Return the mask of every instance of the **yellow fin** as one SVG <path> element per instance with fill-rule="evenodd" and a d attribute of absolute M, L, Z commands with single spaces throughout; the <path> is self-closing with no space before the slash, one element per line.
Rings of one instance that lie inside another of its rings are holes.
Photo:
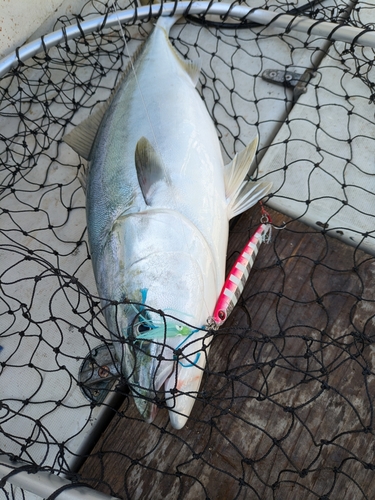
<path fill-rule="evenodd" d="M 272 188 L 272 182 L 262 182 L 244 181 L 241 189 L 237 196 L 231 200 L 228 209 L 228 220 L 242 213 L 247 210 L 251 207 L 255 205 L 258 201 L 265 197 Z"/>
<path fill-rule="evenodd" d="M 98 110 L 83 121 L 70 132 L 63 137 L 63 141 L 67 144 L 82 157 L 89 161 L 90 158 L 91 150 L 101 122 L 105 113 L 109 106 L 109 102 L 101 106 Z"/>
<path fill-rule="evenodd" d="M 192 60 L 185 60 L 178 56 L 180 60 L 180 62 L 190 77 L 195 87 L 197 84 L 201 71 L 202 64 L 200 59 Z"/>
<path fill-rule="evenodd" d="M 107 101 L 100 105 L 91 115 L 78 125 L 70 132 L 63 137 L 63 141 L 66 143 L 81 156 L 87 160 L 90 160 L 92 146 L 103 118 L 119 89 L 122 84 L 132 70 L 132 64 L 130 60 L 128 65 L 116 86 Z M 131 58 L 132 61 L 135 61 L 145 46 L 143 42 L 134 53 Z"/>
<path fill-rule="evenodd" d="M 152 198 L 160 183 L 168 183 L 168 178 L 166 174 L 162 159 L 157 151 L 156 152 L 151 143 L 145 137 L 141 137 L 136 146 L 135 153 L 135 161 L 137 174 L 140 187 L 145 201 L 147 205 L 152 205 Z"/>
<path fill-rule="evenodd" d="M 256 153 L 258 142 L 258 136 L 256 136 L 254 140 L 242 151 L 236 155 L 230 163 L 226 165 L 224 173 L 225 177 L 225 184 L 226 196 L 228 200 L 234 199 L 238 193 L 242 186 L 243 181 L 248 173 Z"/>
<path fill-rule="evenodd" d="M 268 193 L 272 187 L 272 183 L 264 182 L 258 182 L 246 181 L 245 179 L 250 170 L 251 165 L 255 156 L 258 143 L 258 137 L 256 137 L 244 150 L 237 154 L 229 164 L 224 167 L 225 185 L 226 194 L 228 205 L 228 220 L 240 214 L 254 205 Z"/>

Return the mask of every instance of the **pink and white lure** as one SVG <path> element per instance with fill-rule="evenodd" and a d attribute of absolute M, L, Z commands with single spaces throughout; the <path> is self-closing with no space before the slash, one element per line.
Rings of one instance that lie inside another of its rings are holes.
<path fill-rule="evenodd" d="M 259 250 L 261 243 L 270 241 L 269 234 L 271 227 L 268 219 L 267 223 L 261 223 L 243 250 L 233 266 L 224 284 L 215 307 L 213 315 L 209 320 L 209 327 L 216 329 L 224 323 L 234 308 L 244 288 L 249 276 L 252 267 Z"/>

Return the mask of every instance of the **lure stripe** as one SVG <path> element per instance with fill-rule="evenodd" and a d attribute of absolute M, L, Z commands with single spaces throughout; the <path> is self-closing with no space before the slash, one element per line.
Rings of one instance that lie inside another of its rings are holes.
<path fill-rule="evenodd" d="M 243 255 L 243 256 L 248 262 L 252 260 L 251 255 L 244 251 L 242 255 Z"/>
<path fill-rule="evenodd" d="M 246 280 L 248 279 L 249 273 L 249 272 L 246 266 L 245 266 L 239 262 L 236 262 L 235 267 L 241 271 L 242 272 L 245 279 Z"/>
<path fill-rule="evenodd" d="M 232 274 L 231 274 L 229 278 L 229 279 L 239 287 L 241 287 L 243 290 L 243 286 L 240 277 L 239 279 L 236 275 Z"/>
<path fill-rule="evenodd" d="M 228 276 L 225 282 L 222 290 L 217 302 L 212 318 L 214 325 L 217 327 L 223 324 L 228 317 L 238 301 L 246 283 L 260 246 L 270 228 L 270 224 L 261 224 L 247 244 L 237 259 Z"/>
<path fill-rule="evenodd" d="M 233 293 L 230 289 L 226 288 L 225 289 L 222 293 L 226 296 L 231 300 L 234 298 L 234 291 Z"/>

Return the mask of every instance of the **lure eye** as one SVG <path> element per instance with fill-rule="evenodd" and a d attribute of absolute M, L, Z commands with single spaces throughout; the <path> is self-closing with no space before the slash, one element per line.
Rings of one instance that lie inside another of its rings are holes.
<path fill-rule="evenodd" d="M 181 325 L 176 325 L 175 327 L 177 331 L 182 331 L 183 330 L 183 326 Z"/>
<path fill-rule="evenodd" d="M 224 321 L 226 319 L 226 315 L 225 311 L 221 310 L 218 312 L 218 316 L 221 321 Z"/>

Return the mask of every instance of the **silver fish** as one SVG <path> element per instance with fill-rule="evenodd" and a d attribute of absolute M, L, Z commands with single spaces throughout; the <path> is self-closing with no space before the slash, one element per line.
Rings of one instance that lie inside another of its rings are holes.
<path fill-rule="evenodd" d="M 172 426 L 178 429 L 183 427 L 191 411 L 199 389 L 207 358 L 211 337 L 206 327 L 224 283 L 229 220 L 250 207 L 267 194 L 271 187 L 270 183 L 253 183 L 245 180 L 257 147 L 256 139 L 228 165 L 224 166 L 217 132 L 204 104 L 195 88 L 200 74 L 200 63 L 184 60 L 176 53 L 168 38 L 169 31 L 176 19 L 169 17 L 160 17 L 153 31 L 135 58 L 134 68 L 128 70 L 120 84 L 105 106 L 78 126 L 63 139 L 89 162 L 86 183 L 88 237 L 98 292 L 102 299 L 103 312 L 126 377 L 140 412 L 147 421 L 153 421 L 159 402 L 165 399 Z"/>

